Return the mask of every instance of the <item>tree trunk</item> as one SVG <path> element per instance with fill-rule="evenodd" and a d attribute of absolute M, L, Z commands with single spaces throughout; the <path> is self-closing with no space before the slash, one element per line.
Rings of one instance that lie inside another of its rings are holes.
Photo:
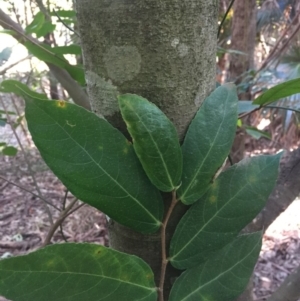
<path fill-rule="evenodd" d="M 215 65 L 218 4 L 218 0 L 133 0 L 129 1 L 109 0 L 76 0 L 76 6 L 79 32 L 81 37 L 88 92 L 93 112 L 105 118 L 115 126 L 125 133 L 125 126 L 121 120 L 116 98 L 119 93 L 133 93 L 143 96 L 160 107 L 175 125 L 181 142 L 189 124 L 204 99 L 215 88 Z M 110 243 L 113 248 L 129 253 L 138 255 L 151 265 L 158 283 L 161 261 L 160 233 L 148 236 L 142 235 L 111 221 L 109 227 Z M 168 228 L 168 241 L 176 224 L 185 211 L 185 205 L 177 206 Z M 165 290 L 166 300 L 172 283 L 177 274 L 170 269 L 167 274 Z M 167 205 L 169 196 L 164 196 Z"/>
<path fill-rule="evenodd" d="M 230 56 L 229 75 L 227 76 L 229 81 L 232 81 L 238 84 L 243 81 L 245 73 L 250 69 L 254 69 L 254 55 L 256 31 L 256 0 L 250 0 L 248 1 L 235 1 L 233 8 L 234 12 L 233 16 L 232 25 L 231 43 L 230 48 L 233 50 L 237 50 L 242 52 L 246 55 L 236 54 L 231 54 Z M 244 145 L 245 133 L 243 130 L 239 130 L 233 143 L 232 152 L 233 161 L 237 162 L 243 159 L 244 155 Z M 251 98 L 250 90 L 248 89 L 239 95 L 239 100 L 250 100 Z"/>
<path fill-rule="evenodd" d="M 255 47 L 256 27 L 256 0 L 249 0 L 247 1 L 235 1 L 233 8 L 234 12 L 233 16 L 231 42 L 230 49 L 237 50 L 242 52 L 246 55 L 234 54 L 231 55 L 229 71 L 229 77 L 231 81 L 235 81 L 236 83 L 240 83 L 242 79 L 241 75 L 245 73 L 248 70 L 254 68 L 254 51 Z M 246 97 L 250 97 L 247 94 Z M 248 98 L 242 98 L 245 99 L 250 99 Z"/>

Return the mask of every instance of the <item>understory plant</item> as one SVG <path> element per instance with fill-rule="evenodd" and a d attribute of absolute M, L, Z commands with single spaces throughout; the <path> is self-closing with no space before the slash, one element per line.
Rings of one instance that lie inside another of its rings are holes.
<path fill-rule="evenodd" d="M 18 92 L 26 101 L 26 118 L 31 135 L 45 162 L 66 187 L 79 199 L 103 212 L 112 219 L 123 225 L 146 235 L 161 231 L 161 271 L 159 283 L 155 283 L 153 273 L 149 265 L 140 258 L 96 244 L 72 243 L 51 245 L 26 255 L 0 260 L 0 294 L 14 301 L 47 301 L 51 300 L 78 301 L 86 300 L 125 301 L 163 301 L 166 268 L 168 264 L 182 272 L 175 281 L 170 292 L 169 301 L 228 301 L 233 300 L 243 292 L 252 273 L 261 248 L 262 233 L 240 234 L 241 230 L 262 210 L 275 184 L 277 178 L 280 155 L 250 157 L 230 167 L 224 166 L 235 135 L 238 116 L 238 102 L 235 85 L 227 84 L 219 87 L 206 99 L 189 126 L 181 146 L 174 125 L 158 107 L 142 97 L 131 94 L 119 95 L 118 100 L 120 111 L 132 140 L 127 140 L 124 135 L 105 120 L 79 106 L 63 101 L 51 101 L 18 88 Z M 168 247 L 166 243 L 166 227 L 176 205 L 180 202 L 189 207 L 179 222 Z M 170 195 L 171 206 L 165 206 L 161 193 Z"/>

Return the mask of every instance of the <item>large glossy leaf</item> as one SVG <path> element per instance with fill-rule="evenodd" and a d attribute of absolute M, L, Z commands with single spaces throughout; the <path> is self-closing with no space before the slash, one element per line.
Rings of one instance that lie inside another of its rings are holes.
<path fill-rule="evenodd" d="M 172 288 L 169 301 L 220 301 L 230 301 L 234 300 L 244 291 L 251 276 L 261 248 L 261 233 L 255 233 L 253 234 L 240 236 L 222 249 L 206 262 L 197 267 L 187 270 L 177 279 Z"/>
<path fill-rule="evenodd" d="M 178 191 L 178 194 L 182 202 L 186 204 L 191 204 L 198 200 L 205 192 L 208 188 L 214 176 L 225 160 L 230 150 L 235 134 L 237 122 L 237 100 L 236 87 L 232 84 L 227 84 L 217 88 L 204 102 L 192 122 L 187 133 L 182 147 L 183 157 L 183 167 L 182 184 Z"/>
<path fill-rule="evenodd" d="M 25 94 L 26 104 L 26 117 L 32 137 L 43 158 L 49 167 L 73 194 L 83 201 L 99 209 L 120 223 L 141 232 L 153 232 L 159 229 L 163 210 L 163 205 L 159 191 L 151 184 L 143 170 L 138 159 L 135 154 L 132 146 L 118 130 L 113 127 L 105 120 L 78 106 L 61 101 L 45 101 L 29 98 Z"/>
<path fill-rule="evenodd" d="M 157 295 L 153 274 L 150 268 L 144 261 L 137 257 L 106 248 L 100 245 L 92 244 L 71 244 L 59 244 L 50 246 L 27 255 L 6 259 L 0 261 L 0 294 L 14 301 L 52 301 L 56 300 L 65 301 L 81 301 L 85 300 L 92 301 L 115 301 L 117 300 L 128 301 L 142 300 L 147 301 L 156 301 Z"/>
<path fill-rule="evenodd" d="M 295 94 L 300 93 L 300 78 L 290 80 L 283 83 L 277 85 L 269 89 L 265 92 L 263 93 L 253 101 L 253 104 L 260 105 L 264 105 L 269 104 L 275 101 Z"/>
<path fill-rule="evenodd" d="M 248 158 L 229 168 L 221 174 L 203 197 L 189 209 L 180 221 L 172 238 L 170 248 L 170 259 L 173 266 L 179 269 L 190 268 L 206 260 L 211 254 L 230 242 L 264 207 L 268 197 L 274 187 L 277 176 L 280 157 L 280 154 L 272 156 L 261 156 L 252 158 Z"/>
<path fill-rule="evenodd" d="M 158 107 L 142 97 L 132 94 L 125 94 L 118 97 L 122 116 L 127 126 L 129 132 L 133 139 L 133 145 L 137 155 L 141 162 L 146 173 L 154 185 L 162 191 L 172 191 L 178 186 L 181 178 L 182 168 L 182 155 L 175 127 L 162 111 Z"/>

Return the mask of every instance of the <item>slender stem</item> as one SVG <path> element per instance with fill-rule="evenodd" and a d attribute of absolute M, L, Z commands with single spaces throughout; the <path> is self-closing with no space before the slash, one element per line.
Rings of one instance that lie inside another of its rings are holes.
<path fill-rule="evenodd" d="M 172 200 L 169 208 L 163 221 L 161 229 L 161 245 L 162 259 L 161 270 L 160 281 L 158 291 L 159 297 L 159 301 L 164 301 L 164 287 L 165 277 L 167 265 L 169 261 L 167 258 L 166 245 L 166 230 L 169 219 L 172 213 L 174 208 L 176 205 L 178 201 L 176 198 L 176 190 L 172 191 Z"/>
<path fill-rule="evenodd" d="M 86 203 L 83 203 L 79 205 L 66 214 L 66 217 L 70 215 L 82 207 L 86 205 Z"/>
<path fill-rule="evenodd" d="M 260 106 L 256 108 L 251 111 L 247 112 L 244 113 L 238 116 L 239 120 L 240 119 L 249 115 L 263 108 L 263 106 Z"/>
<path fill-rule="evenodd" d="M 59 227 L 68 215 L 68 214 L 71 209 L 75 204 L 77 201 L 77 199 L 74 199 L 66 208 L 65 210 L 60 213 L 60 215 L 53 225 L 51 226 L 49 231 L 48 232 L 47 236 L 42 246 L 43 247 L 44 247 L 50 243 L 51 239 L 53 236 L 58 227 Z"/>
<path fill-rule="evenodd" d="M 279 109 L 288 110 L 298 113 L 300 113 L 300 110 L 299 110 L 292 108 L 288 107 L 276 106 L 270 105 L 266 105 L 265 108 L 270 108 Z"/>
<path fill-rule="evenodd" d="M 32 179 L 37 192 L 41 199 L 43 200 L 43 197 L 40 189 L 36 180 L 35 176 L 31 167 L 31 164 L 26 152 L 20 139 L 13 125 L 12 124 L 11 119 L 6 106 L 1 97 L 0 99 L 1 103 L 5 112 L 6 112 L 6 116 L 14 135 L 18 143 L 18 144 L 22 151 L 28 168 L 29 173 Z M 44 202 L 44 208 L 48 216 L 49 221 L 52 226 L 53 224 L 53 220 L 51 212 L 47 204 L 47 203 Z"/>
<path fill-rule="evenodd" d="M 62 209 L 64 212 L 66 205 L 66 204 L 68 193 L 69 192 L 67 188 L 63 199 L 62 205 Z M 60 226 L 59 226 L 62 237 L 65 242 L 67 242 L 67 240 L 64 234 L 63 228 L 61 223 Z"/>
<path fill-rule="evenodd" d="M 54 208 L 59 211 L 61 210 L 56 206 L 44 198 L 23 187 L 5 178 L 0 175 L 0 178 L 7 182 L 7 183 L 15 186 L 25 191 L 42 200 L 46 203 Z"/>
<path fill-rule="evenodd" d="M 217 38 L 219 38 L 221 31 L 223 25 L 233 5 L 235 1 L 236 0 L 232 0 L 222 20 L 220 25 L 219 26 L 217 36 Z"/>

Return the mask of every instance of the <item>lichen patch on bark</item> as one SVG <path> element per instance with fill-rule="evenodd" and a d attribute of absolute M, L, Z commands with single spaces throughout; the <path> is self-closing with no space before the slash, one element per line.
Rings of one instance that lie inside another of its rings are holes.
<path fill-rule="evenodd" d="M 86 81 L 88 85 L 88 91 L 90 96 L 94 99 L 98 99 L 98 102 L 92 102 L 92 111 L 96 113 L 100 117 L 104 118 L 104 113 L 106 117 L 107 116 L 111 116 L 120 110 L 119 109 L 117 100 L 117 96 L 120 94 L 116 86 L 114 86 L 111 80 L 106 80 L 95 73 L 91 71 L 86 71 Z"/>
<path fill-rule="evenodd" d="M 104 62 L 107 73 L 110 78 L 114 81 L 121 83 L 134 79 L 138 75 L 140 71 L 141 65 L 141 56 L 138 50 L 135 46 L 112 46 L 106 53 L 104 56 Z"/>

